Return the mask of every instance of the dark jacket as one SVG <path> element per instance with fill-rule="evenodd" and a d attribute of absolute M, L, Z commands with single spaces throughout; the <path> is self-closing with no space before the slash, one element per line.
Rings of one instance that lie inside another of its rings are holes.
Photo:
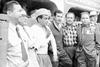
<path fill-rule="evenodd" d="M 62 65 L 68 63 L 72 64 L 70 63 L 72 63 L 68 55 L 63 48 L 62 37 L 62 29 L 58 29 L 54 23 L 53 22 L 50 26 L 50 28 L 53 34 L 56 41 L 57 47 L 57 49 L 59 53 L 58 52 L 59 61 L 60 61 Z"/>

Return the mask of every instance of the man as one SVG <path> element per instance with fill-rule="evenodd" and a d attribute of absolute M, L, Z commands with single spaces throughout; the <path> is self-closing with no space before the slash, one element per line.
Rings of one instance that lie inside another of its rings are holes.
<path fill-rule="evenodd" d="M 59 10 L 58 10 L 54 12 L 54 19 L 51 25 L 50 24 L 50 29 L 51 29 L 56 41 L 58 54 L 59 59 L 57 60 L 59 60 L 58 65 L 58 66 L 57 65 L 56 63 L 52 63 L 55 65 L 53 67 L 65 67 L 69 65 L 66 64 L 72 63 L 70 59 L 69 60 L 69 56 L 68 56 L 63 48 L 62 35 L 62 24 L 61 26 L 63 18 L 63 13 Z"/>
<path fill-rule="evenodd" d="M 77 38 L 76 40 L 77 35 L 76 30 L 76 26 L 72 23 L 74 23 L 75 17 L 74 13 L 70 12 L 69 12 L 65 15 L 66 19 L 66 25 L 63 29 L 63 38 L 64 48 L 66 52 L 69 56 L 72 62 L 71 66 L 73 66 L 73 65 L 75 58 L 74 59 L 75 55 L 75 52 L 77 41 L 76 42 Z"/>
<path fill-rule="evenodd" d="M 8 33 L 8 37 L 7 52 L 7 65 L 5 66 L 10 67 L 26 67 L 28 65 L 28 61 L 26 60 L 28 60 L 27 53 L 24 52 L 23 54 L 23 51 L 26 51 L 24 44 L 22 48 L 22 41 L 18 36 L 16 29 L 16 25 L 17 25 L 19 21 L 18 20 L 19 17 L 23 15 L 26 15 L 26 13 L 19 3 L 16 1 L 10 1 L 6 3 L 4 7 L 4 11 L 8 16 L 9 19 L 6 21 L 9 22 Z M 27 58 L 22 58 L 25 57 Z"/>
<path fill-rule="evenodd" d="M 57 58 L 57 52 L 56 43 L 52 33 L 48 26 L 46 24 L 48 23 L 49 19 L 49 18 L 51 15 L 50 11 L 44 8 L 40 8 L 42 9 L 38 9 L 34 14 L 34 18 L 35 16 L 36 18 L 37 23 L 32 26 L 31 29 L 33 33 L 32 32 L 32 36 L 36 43 L 37 44 L 33 46 L 37 49 L 36 51 L 38 59 L 39 65 L 42 67 L 52 67 L 51 61 L 48 54 L 48 45 L 49 47 L 48 43 L 50 42 L 52 47 L 53 55 L 53 60 L 55 61 L 59 60 Z"/>
<path fill-rule="evenodd" d="M 97 23 L 98 17 L 98 13 L 95 11 L 91 11 L 90 14 L 90 21 L 94 23 Z"/>
<path fill-rule="evenodd" d="M 100 44 L 99 46 L 100 42 L 100 38 L 99 40 L 100 34 L 99 26 L 97 25 L 96 24 L 95 28 L 92 28 L 90 20 L 90 14 L 88 12 L 84 12 L 81 14 L 81 18 L 82 24 L 78 29 L 77 31 L 78 37 L 78 44 L 79 48 L 77 48 L 77 52 L 76 52 L 78 64 L 77 63 L 78 67 L 96 67 L 97 66 L 96 62 L 97 62 L 96 58 L 97 58 L 98 51 L 97 48 L 99 48 Z"/>
<path fill-rule="evenodd" d="M 94 29 L 97 24 L 100 25 L 97 21 L 98 19 L 98 13 L 96 11 L 91 11 L 90 13 L 90 17 L 92 29 L 93 27 Z M 100 61 L 99 60 L 96 62 L 99 63 L 100 66 Z M 98 60 L 99 58 L 100 59 L 99 57 L 100 53 L 97 58 Z"/>
<path fill-rule="evenodd" d="M 90 15 L 91 26 L 95 26 L 97 23 L 98 17 L 98 13 L 96 11 L 92 11 L 91 10 Z"/>

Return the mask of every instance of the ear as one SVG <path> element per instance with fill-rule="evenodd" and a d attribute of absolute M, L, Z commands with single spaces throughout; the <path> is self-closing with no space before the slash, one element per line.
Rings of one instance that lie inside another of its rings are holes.
<path fill-rule="evenodd" d="M 41 22 L 41 18 L 37 18 L 37 21 L 40 22 Z"/>
<path fill-rule="evenodd" d="M 11 15 L 11 11 L 7 11 L 7 14 L 10 15 Z"/>

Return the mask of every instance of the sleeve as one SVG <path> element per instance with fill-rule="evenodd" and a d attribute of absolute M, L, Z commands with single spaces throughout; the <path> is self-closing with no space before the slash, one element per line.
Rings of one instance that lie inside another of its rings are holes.
<path fill-rule="evenodd" d="M 50 40 L 53 53 L 53 60 L 54 62 L 58 61 L 57 48 L 56 42 L 54 37 L 52 33 L 52 31 L 50 35 Z"/>
<path fill-rule="evenodd" d="M 52 33 L 51 32 L 50 38 L 51 36 L 51 44 L 53 52 L 53 55 L 56 56 L 57 56 L 57 47 L 55 39 Z"/>
<path fill-rule="evenodd" d="M 18 34 L 18 36 L 24 41 L 22 42 L 26 42 L 26 44 L 29 40 L 28 37 L 24 31 L 22 26 L 21 28 L 20 24 L 19 26 L 18 24 L 16 29 Z"/>
<path fill-rule="evenodd" d="M 98 23 L 96 27 L 95 36 L 96 45 L 100 50 L 100 24 Z"/>
<path fill-rule="evenodd" d="M 52 32 L 49 27 L 47 27 L 50 32 L 50 40 L 52 48 L 53 54 L 55 56 L 57 56 L 57 47 L 55 39 Z"/>
<path fill-rule="evenodd" d="M 78 46 L 82 47 L 81 42 L 82 30 L 82 25 L 80 25 L 76 28 L 77 36 L 77 46 Z"/>
<path fill-rule="evenodd" d="M 64 38 L 66 34 L 65 32 L 66 30 L 63 26 L 62 31 L 62 38 L 63 48 L 65 43 L 64 41 Z"/>
<path fill-rule="evenodd" d="M 8 37 L 7 39 L 8 35 L 8 26 L 9 24 L 4 21 L 2 22 L 0 19 L 0 67 L 6 67 L 7 58 L 6 54 L 7 56 L 7 48 L 8 46 L 7 47 L 8 41 Z"/>

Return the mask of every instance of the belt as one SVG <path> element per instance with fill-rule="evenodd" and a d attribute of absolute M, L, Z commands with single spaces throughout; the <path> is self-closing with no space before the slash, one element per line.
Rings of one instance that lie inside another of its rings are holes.
<path fill-rule="evenodd" d="M 28 49 L 34 50 L 38 50 L 34 47 L 29 47 Z"/>

